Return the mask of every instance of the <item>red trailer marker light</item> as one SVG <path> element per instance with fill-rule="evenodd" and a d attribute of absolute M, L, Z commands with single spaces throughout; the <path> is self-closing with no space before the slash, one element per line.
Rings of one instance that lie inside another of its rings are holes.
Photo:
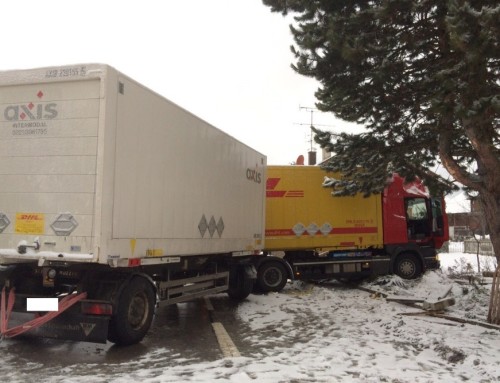
<path fill-rule="evenodd" d="M 128 261 L 128 266 L 131 267 L 137 267 L 141 265 L 141 258 L 130 258 Z"/>
<path fill-rule="evenodd" d="M 86 301 L 81 303 L 81 311 L 83 314 L 94 315 L 104 315 L 111 316 L 113 311 L 112 306 L 112 304 L 104 302 L 98 302 Z"/>

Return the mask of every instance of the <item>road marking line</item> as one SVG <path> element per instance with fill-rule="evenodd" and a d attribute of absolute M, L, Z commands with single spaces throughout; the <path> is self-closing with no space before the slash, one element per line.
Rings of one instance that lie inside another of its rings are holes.
<path fill-rule="evenodd" d="M 212 325 L 218 342 L 221 350 L 225 358 L 226 357 L 240 357 L 241 355 L 239 351 L 232 340 L 222 324 L 222 323 L 218 322 L 214 322 Z"/>
<path fill-rule="evenodd" d="M 222 323 L 218 322 L 212 322 L 212 326 L 218 342 L 220 348 L 222 352 L 224 357 L 239 357 L 242 356 L 224 327 Z M 211 313 L 213 313 L 215 310 L 209 297 L 204 297 L 205 305 L 206 309 Z M 211 321 L 213 319 L 212 314 L 210 314 Z"/>

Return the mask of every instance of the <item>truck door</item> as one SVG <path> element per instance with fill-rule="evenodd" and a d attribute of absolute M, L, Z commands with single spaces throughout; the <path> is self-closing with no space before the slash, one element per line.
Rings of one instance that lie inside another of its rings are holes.
<path fill-rule="evenodd" d="M 447 217 L 445 211 L 444 204 L 444 200 L 441 198 L 431 198 L 432 218 L 432 234 L 434 238 L 435 246 L 436 248 L 440 248 L 443 244 L 445 242 L 449 240 L 449 231 Z"/>
<path fill-rule="evenodd" d="M 413 198 L 405 198 L 405 207 L 407 223 L 408 240 L 413 241 L 424 242 L 430 239 L 432 231 L 432 221 L 429 209 L 429 202 L 428 198 L 417 197 Z"/>

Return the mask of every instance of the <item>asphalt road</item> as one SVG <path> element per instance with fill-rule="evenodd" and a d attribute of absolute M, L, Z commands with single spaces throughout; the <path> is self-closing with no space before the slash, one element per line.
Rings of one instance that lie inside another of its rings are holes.
<path fill-rule="evenodd" d="M 220 323 L 229 335 L 234 344 L 243 354 L 248 351 L 241 332 L 241 325 L 234 314 L 236 305 L 225 293 L 211 297 L 208 303 L 203 299 L 191 302 L 168 306 L 158 307 L 151 330 L 140 344 L 126 347 L 117 347 L 110 343 L 104 344 L 97 344 L 36 338 L 7 339 L 0 341 L 0 376 L 8 376 L 13 370 L 17 371 L 16 377 L 27 382 L 49 379 L 56 370 L 58 375 L 66 369 L 77 372 L 82 375 L 97 373 L 101 374 L 115 370 L 118 366 L 122 370 L 153 367 L 169 368 L 180 363 L 210 362 L 224 357 L 212 323 Z"/>

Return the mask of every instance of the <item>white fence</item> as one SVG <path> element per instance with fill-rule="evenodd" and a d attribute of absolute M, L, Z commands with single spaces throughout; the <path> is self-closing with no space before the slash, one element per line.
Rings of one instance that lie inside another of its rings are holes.
<path fill-rule="evenodd" d="M 476 254 L 478 253 L 478 246 L 479 248 L 479 254 L 492 256 L 495 255 L 491 241 L 487 239 L 477 241 L 473 239 L 468 239 L 463 242 L 464 248 L 463 252 L 467 253 Z"/>
<path fill-rule="evenodd" d="M 478 245 L 479 247 L 479 255 L 494 256 L 493 247 L 491 241 L 487 239 L 477 241 L 473 239 L 468 239 L 463 242 L 449 242 L 443 246 L 442 252 L 457 253 L 463 253 L 478 254 Z"/>
<path fill-rule="evenodd" d="M 448 251 L 446 252 L 453 253 L 463 253 L 464 251 L 464 242 L 449 242 L 448 245 Z"/>

